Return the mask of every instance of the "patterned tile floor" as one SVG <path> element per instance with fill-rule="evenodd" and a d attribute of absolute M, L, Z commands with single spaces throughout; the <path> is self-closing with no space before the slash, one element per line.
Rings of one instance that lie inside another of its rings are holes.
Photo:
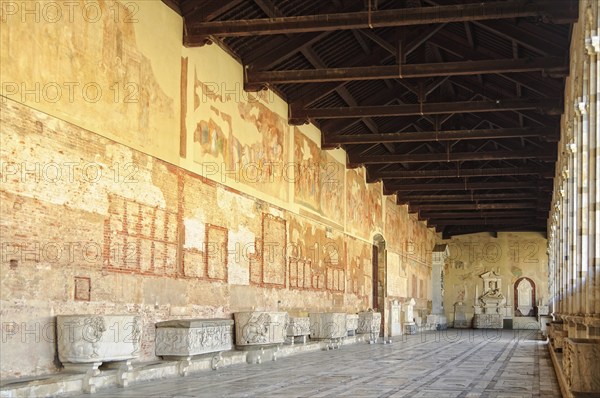
<path fill-rule="evenodd" d="M 446 331 L 421 333 L 417 335 L 397 337 L 392 345 L 360 343 L 344 346 L 339 350 L 315 352 L 297 355 L 258 365 L 239 365 L 220 369 L 214 372 L 198 373 L 185 377 L 133 385 L 125 389 L 100 390 L 94 397 L 145 397 L 164 398 L 187 397 L 427 397 L 435 398 L 452 397 L 545 397 L 560 397 L 560 391 L 546 344 L 535 331 L 457 330 L 450 329 Z"/>

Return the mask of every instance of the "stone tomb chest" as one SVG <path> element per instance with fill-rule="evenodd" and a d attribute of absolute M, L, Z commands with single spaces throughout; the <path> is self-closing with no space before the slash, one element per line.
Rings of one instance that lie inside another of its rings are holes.
<path fill-rule="evenodd" d="M 229 319 L 184 319 L 180 320 L 173 320 L 156 323 L 156 337 L 155 354 L 158 356 L 169 357 L 184 357 L 230 350 L 233 348 L 233 320 Z"/>
<path fill-rule="evenodd" d="M 127 361 L 138 357 L 140 353 L 140 345 L 142 325 L 139 316 L 135 315 L 58 315 L 56 321 L 58 354 L 59 358 L 66 370 L 75 370 L 96 369 L 105 362 Z"/>
<path fill-rule="evenodd" d="M 381 325 L 381 313 L 377 312 L 369 311 L 359 312 L 359 321 L 357 333 L 362 334 L 370 333 L 379 336 Z"/>
<path fill-rule="evenodd" d="M 569 390 L 573 393 L 586 394 L 597 397 L 600 396 L 600 339 L 566 338 L 564 340 L 563 359 L 563 369 Z"/>
<path fill-rule="evenodd" d="M 359 315 L 357 314 L 347 314 L 346 317 L 346 327 L 348 334 L 348 336 L 353 336 L 355 335 L 358 328 L 359 319 Z"/>
<path fill-rule="evenodd" d="M 311 313 L 309 314 L 311 329 L 311 339 L 339 339 L 347 336 L 347 332 L 346 317 L 346 313 Z"/>
<path fill-rule="evenodd" d="M 245 347 L 260 346 L 276 345 L 284 343 L 287 335 L 287 330 L 289 318 L 287 312 L 265 312 L 254 311 L 250 312 L 234 312 L 235 326 L 236 346 L 241 348 Z"/>
<path fill-rule="evenodd" d="M 287 329 L 287 336 L 293 345 L 296 337 L 302 337 L 302 343 L 306 343 L 306 336 L 310 335 L 310 319 L 307 317 L 290 317 L 289 322 Z"/>

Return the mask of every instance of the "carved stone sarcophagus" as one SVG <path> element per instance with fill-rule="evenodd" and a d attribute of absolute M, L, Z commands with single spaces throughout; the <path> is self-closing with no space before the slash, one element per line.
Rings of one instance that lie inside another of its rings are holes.
<path fill-rule="evenodd" d="M 569 390 L 574 393 L 583 394 L 592 394 L 596 396 L 600 395 L 600 339 L 565 338 L 563 348 L 563 369 Z"/>
<path fill-rule="evenodd" d="M 184 357 L 209 353 L 231 350 L 233 347 L 233 327 L 234 321 L 230 319 L 185 319 L 181 320 L 173 320 L 156 323 L 156 336 L 155 355 L 165 357 L 180 356 Z"/>
<path fill-rule="evenodd" d="M 368 311 L 358 313 L 359 319 L 357 333 L 363 334 L 367 333 L 379 335 L 381 326 L 381 313 L 378 312 Z"/>
<path fill-rule="evenodd" d="M 347 333 L 346 318 L 346 313 L 311 313 L 309 314 L 311 329 L 311 339 L 337 339 L 346 337 Z"/>
<path fill-rule="evenodd" d="M 356 334 L 356 330 L 358 329 L 359 318 L 358 314 L 347 314 L 346 317 L 346 328 L 349 336 L 352 336 Z"/>
<path fill-rule="evenodd" d="M 57 334 L 57 342 L 59 359 L 67 369 L 76 367 L 71 364 L 91 364 L 94 369 L 104 362 L 125 361 L 138 357 L 140 353 L 140 345 L 142 325 L 139 316 L 135 315 L 59 315 L 56 322 Z"/>
<path fill-rule="evenodd" d="M 287 329 L 287 337 L 295 337 L 302 336 L 310 334 L 310 319 L 307 317 L 290 317 Z"/>
<path fill-rule="evenodd" d="M 235 325 L 236 345 L 240 347 L 245 347 L 280 344 L 284 342 L 286 338 L 289 319 L 287 312 L 259 312 L 253 311 L 251 312 L 238 312 L 234 313 Z"/>

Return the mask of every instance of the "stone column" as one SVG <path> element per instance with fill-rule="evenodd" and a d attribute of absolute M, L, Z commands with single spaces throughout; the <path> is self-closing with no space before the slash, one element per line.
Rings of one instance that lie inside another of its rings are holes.
<path fill-rule="evenodd" d="M 443 288 L 442 283 L 442 274 L 445 261 L 449 254 L 448 245 L 439 244 L 434 247 L 432 255 L 432 309 L 431 313 L 437 315 L 444 315 L 442 291 Z"/>
<path fill-rule="evenodd" d="M 584 314 L 593 314 L 595 310 L 594 283 L 595 274 L 594 270 L 595 246 L 595 241 L 596 237 L 595 230 L 596 225 L 595 219 L 596 171 L 597 163 L 596 159 L 597 155 L 596 145 L 597 139 L 596 135 L 597 129 L 597 109 L 598 94 L 597 55 L 600 48 L 600 39 L 596 34 L 597 30 L 592 30 L 591 34 L 586 34 L 586 49 L 589 56 L 589 67 L 590 71 L 589 88 L 589 118 L 590 128 L 587 143 L 589 152 L 588 179 L 588 211 L 586 215 L 588 219 L 588 226 L 587 230 L 589 243 L 587 256 L 588 260 L 586 272 L 585 303 Z"/>
<path fill-rule="evenodd" d="M 576 216 L 577 212 L 576 181 L 577 181 L 576 158 L 576 154 L 577 148 L 573 138 L 567 146 L 569 159 L 568 178 L 568 250 L 567 254 L 568 258 L 567 265 L 567 283 L 566 293 L 567 309 L 566 313 L 570 315 L 574 313 L 574 271 L 577 258 L 577 250 L 576 239 L 578 225 Z M 574 118 L 573 135 L 576 136 L 579 128 L 579 119 Z"/>
<path fill-rule="evenodd" d="M 591 185 L 595 187 L 594 192 L 593 199 L 590 203 L 593 210 L 591 219 L 593 220 L 593 249 L 590 253 L 590 273 L 589 277 L 591 290 L 590 295 L 590 314 L 596 317 L 600 317 L 600 218 L 600 189 L 597 188 L 600 183 L 600 123 L 596 121 L 593 135 L 593 143 L 590 143 L 590 147 L 593 148 L 592 153 L 595 162 Z M 598 60 L 598 54 L 600 51 L 600 39 L 598 35 L 600 32 L 600 21 L 598 7 L 597 3 L 594 11 L 596 26 L 595 34 L 591 40 L 593 46 L 596 69 L 596 83 L 592 93 L 595 97 L 596 120 L 600 111 L 600 96 L 599 92 L 600 74 L 600 63 Z"/>
<path fill-rule="evenodd" d="M 569 211 L 568 182 L 568 156 L 565 154 L 563 169 L 563 174 L 561 194 L 563 198 L 561 209 L 561 242 L 560 275 L 560 314 L 562 315 L 567 314 L 568 310 L 567 305 L 567 281 L 568 259 L 569 244 L 568 237 L 568 215 Z"/>
<path fill-rule="evenodd" d="M 576 155 L 578 159 L 577 170 L 577 220 L 579 226 L 577 230 L 577 256 L 575 266 L 574 284 L 575 304 L 573 314 L 582 315 L 585 313 L 584 303 L 585 297 L 585 291 L 584 278 L 587 273 L 588 257 L 588 198 L 588 168 L 589 164 L 588 160 L 589 154 L 588 148 L 589 126 L 588 98 L 589 82 L 589 67 L 586 56 L 584 58 L 583 89 L 583 95 L 580 99 L 578 105 L 578 115 L 581 115 L 581 127 L 579 130 L 577 138 L 577 151 Z"/>

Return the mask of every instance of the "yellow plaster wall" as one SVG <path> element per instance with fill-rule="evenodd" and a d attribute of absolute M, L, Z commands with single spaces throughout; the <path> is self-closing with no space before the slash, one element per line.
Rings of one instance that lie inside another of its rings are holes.
<path fill-rule="evenodd" d="M 174 13 L 166 12 L 164 3 L 157 1 L 122 2 L 109 0 L 81 1 L 71 2 L 41 1 L 29 2 L 0 2 L 1 27 L 0 32 L 0 78 L 2 95 L 152 155 L 173 163 L 178 163 L 179 99 L 180 65 L 182 19 Z"/>
<path fill-rule="evenodd" d="M 547 239 L 539 233 L 529 232 L 513 233 L 498 233 L 497 239 L 486 233 L 458 236 L 443 242 L 449 245 L 450 255 L 444 266 L 443 275 L 444 294 L 443 298 L 444 308 L 450 323 L 454 320 L 454 304 L 461 301 L 467 305 L 467 321 L 472 319 L 476 285 L 479 295 L 483 295 L 483 280 L 479 275 L 489 271 L 493 271 L 500 275 L 502 280 L 502 289 L 501 293 L 505 296 L 509 295 L 509 302 L 514 306 L 513 290 L 515 281 L 523 276 L 529 278 L 535 282 L 537 300 L 541 299 L 545 302 L 549 300 L 548 281 L 548 270 Z"/>

